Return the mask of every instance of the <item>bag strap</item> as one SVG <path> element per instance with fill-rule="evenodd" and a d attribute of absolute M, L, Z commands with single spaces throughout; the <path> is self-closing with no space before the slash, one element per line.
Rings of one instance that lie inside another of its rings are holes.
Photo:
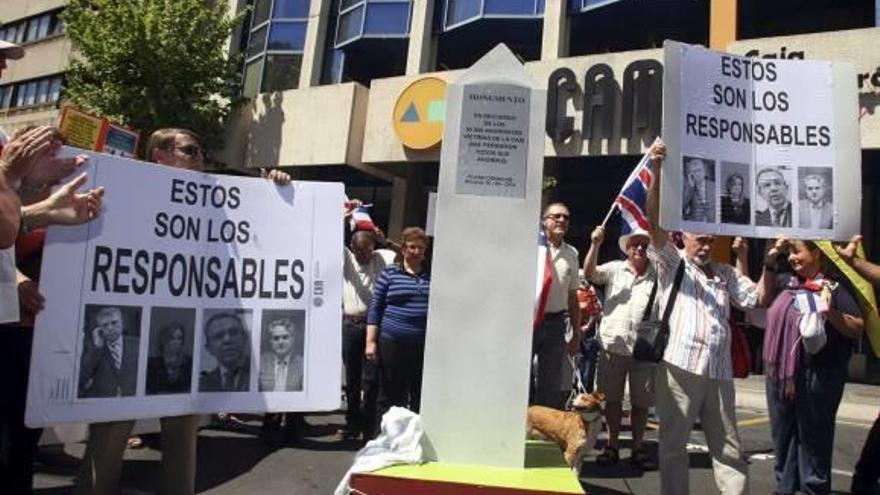
<path fill-rule="evenodd" d="M 657 291 L 658 283 L 658 278 L 656 272 L 652 278 L 652 288 L 649 297 L 648 302 L 643 315 L 642 321 L 648 321 L 652 312 L 653 307 Z"/>
<path fill-rule="evenodd" d="M 668 328 L 668 322 L 680 288 L 683 278 L 685 266 L 685 261 L 682 259 L 678 265 L 675 277 L 664 312 L 662 319 L 663 328 Z"/>

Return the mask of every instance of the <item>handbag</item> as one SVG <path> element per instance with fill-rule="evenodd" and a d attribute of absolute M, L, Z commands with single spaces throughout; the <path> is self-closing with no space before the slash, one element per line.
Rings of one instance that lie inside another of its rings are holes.
<path fill-rule="evenodd" d="M 744 330 L 732 318 L 729 322 L 729 326 L 731 333 L 731 361 L 733 374 L 734 378 L 747 378 L 750 373 L 752 364 L 751 353 L 747 338 Z"/>
<path fill-rule="evenodd" d="M 653 304 L 657 286 L 656 281 L 649 300 L 649 305 L 642 320 L 638 325 L 636 331 L 636 339 L 633 349 L 633 358 L 639 361 L 656 363 L 662 360 L 669 337 L 669 329 L 668 322 L 680 288 L 684 273 L 684 260 L 681 260 L 677 268 L 672 288 L 661 320 L 649 320 L 650 311 Z"/>

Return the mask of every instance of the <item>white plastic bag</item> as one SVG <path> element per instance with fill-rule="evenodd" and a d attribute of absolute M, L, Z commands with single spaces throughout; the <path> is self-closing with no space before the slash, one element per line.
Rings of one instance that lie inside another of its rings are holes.
<path fill-rule="evenodd" d="M 799 328 L 801 339 L 806 350 L 811 354 L 818 354 L 827 342 L 827 336 L 825 330 L 825 326 L 826 318 L 825 313 L 815 312 L 809 312 L 801 315 L 799 322 Z"/>
<path fill-rule="evenodd" d="M 370 441 L 357 453 L 352 466 L 336 488 L 335 495 L 346 495 L 350 494 L 349 481 L 352 473 L 370 472 L 396 464 L 419 464 L 423 462 L 423 451 L 420 443 L 423 432 L 420 416 L 404 408 L 398 407 L 392 407 L 384 415 L 381 422 L 381 431 L 378 437 Z"/>

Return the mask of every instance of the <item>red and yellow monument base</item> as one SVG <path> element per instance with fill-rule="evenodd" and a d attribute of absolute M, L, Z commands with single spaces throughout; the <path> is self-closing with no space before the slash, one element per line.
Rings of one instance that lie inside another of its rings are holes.
<path fill-rule="evenodd" d="M 583 494 L 584 490 L 573 472 L 564 462 L 559 449 L 554 443 L 528 441 L 526 447 L 526 466 L 521 469 L 499 468 L 459 465 L 431 462 L 418 466 L 408 465 L 394 466 L 370 473 L 353 474 L 351 480 L 352 493 L 370 495 L 468 495 L 475 494 L 496 495 Z"/>

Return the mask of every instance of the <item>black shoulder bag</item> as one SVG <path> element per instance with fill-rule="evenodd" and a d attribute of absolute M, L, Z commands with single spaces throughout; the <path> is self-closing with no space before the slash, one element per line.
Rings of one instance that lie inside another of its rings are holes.
<path fill-rule="evenodd" d="M 643 319 L 637 327 L 637 333 L 632 355 L 637 361 L 652 362 L 658 362 L 662 360 L 670 333 L 668 323 L 684 274 L 684 263 L 682 259 L 677 268 L 672 288 L 661 321 L 650 321 L 649 318 L 656 293 L 658 283 L 656 281 L 649 298 L 649 305 L 646 309 Z"/>

